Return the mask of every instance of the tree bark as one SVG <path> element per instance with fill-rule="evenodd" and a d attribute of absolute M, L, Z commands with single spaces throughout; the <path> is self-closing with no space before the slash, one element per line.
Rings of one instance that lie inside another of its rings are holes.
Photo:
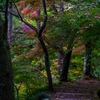
<path fill-rule="evenodd" d="M 8 0 L 6 0 L 6 6 L 5 19 L 5 23 L 0 17 L 0 22 L 1 22 L 0 24 L 2 23 L 2 25 L 0 25 L 0 95 L 0 100 L 14 100 L 14 84 L 13 79 L 12 66 L 10 52 L 10 50 L 7 38 L 8 23 L 7 12 L 8 14 L 7 10 L 8 12 Z"/>
<path fill-rule="evenodd" d="M 6 40 L 2 37 L 0 35 L 0 100 L 14 100 L 14 85 L 13 80 L 12 65 L 10 55 L 9 45 L 7 40 Z M 5 34 L 4 32 L 3 34 Z"/>
<path fill-rule="evenodd" d="M 91 73 L 91 56 L 92 50 L 91 43 L 89 42 L 85 44 L 85 51 L 84 64 L 84 78 L 86 76 L 91 77 L 92 76 Z"/>
<path fill-rule="evenodd" d="M 62 68 L 63 66 L 60 78 L 61 81 L 68 81 L 68 72 L 71 58 L 72 50 L 70 50 L 70 51 L 66 53 L 63 59 L 63 64 Z"/>
<path fill-rule="evenodd" d="M 11 45 L 11 41 L 12 31 L 12 15 L 9 13 L 8 14 L 8 41 L 9 45 Z M 9 4 L 8 8 L 9 12 L 13 12 L 12 11 L 12 2 L 9 2 Z"/>
<path fill-rule="evenodd" d="M 58 72 L 60 76 L 62 71 L 63 59 L 64 55 L 63 51 L 59 51 L 58 54 Z"/>
<path fill-rule="evenodd" d="M 48 79 L 49 89 L 51 91 L 53 91 L 53 87 L 51 73 L 50 68 L 50 64 L 48 52 L 45 44 L 40 34 L 38 37 L 38 38 L 42 46 L 44 53 L 45 63 L 47 75 Z"/>

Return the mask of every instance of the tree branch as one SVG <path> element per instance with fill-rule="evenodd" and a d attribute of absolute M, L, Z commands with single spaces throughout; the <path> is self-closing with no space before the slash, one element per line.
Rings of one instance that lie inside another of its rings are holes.
<path fill-rule="evenodd" d="M 46 25 L 47 20 L 47 16 L 46 5 L 45 0 L 42 0 L 42 4 L 44 13 L 44 18 L 42 26 L 40 27 L 39 34 L 40 32 L 41 34 L 44 29 Z"/>
<path fill-rule="evenodd" d="M 18 9 L 14 1 L 12 0 L 16 9 L 19 16 L 22 22 L 24 23 L 32 29 L 37 33 L 37 28 L 29 23 L 24 19 L 22 17 L 18 10 Z"/>
<path fill-rule="evenodd" d="M 20 18 L 19 15 L 16 14 L 8 11 L 8 13 L 16 17 Z"/>
<path fill-rule="evenodd" d="M 14 11 L 10 11 L 12 12 L 8 11 L 8 13 L 16 17 L 20 18 L 16 13 L 15 15 Z M 5 11 L 4 10 L 0 10 L 0 13 L 5 13 Z"/>

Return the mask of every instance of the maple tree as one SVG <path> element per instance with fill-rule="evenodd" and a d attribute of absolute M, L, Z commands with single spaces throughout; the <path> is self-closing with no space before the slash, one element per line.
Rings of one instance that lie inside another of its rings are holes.
<path fill-rule="evenodd" d="M 52 81 L 50 70 L 49 59 L 49 57 L 47 49 L 45 44 L 42 38 L 42 33 L 46 25 L 47 19 L 47 14 L 45 0 L 42 0 L 43 11 L 44 17 L 41 27 L 40 25 L 39 28 L 33 27 L 35 26 L 31 24 L 23 20 L 23 19 L 18 10 L 16 4 L 15 6 L 19 15 L 19 17 L 20 17 L 22 22 L 23 22 L 35 31 L 38 37 L 38 39 L 43 49 L 44 53 L 45 63 L 47 75 L 48 78 L 49 88 L 51 91 L 53 90 Z M 26 14 L 28 12 L 26 8 L 25 7 L 22 11 L 23 15 L 25 13 Z M 33 17 L 37 15 L 36 12 L 37 11 L 33 12 L 32 11 L 32 15 L 35 15 Z M 27 1 L 26 0 L 26 2 L 27 2 Z M 33 1 L 33 3 L 34 3 L 34 2 Z M 15 3 L 14 2 L 14 4 L 15 4 Z"/>

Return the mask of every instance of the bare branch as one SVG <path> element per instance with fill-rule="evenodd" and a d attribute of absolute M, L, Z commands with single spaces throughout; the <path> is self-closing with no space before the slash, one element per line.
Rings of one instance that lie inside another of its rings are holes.
<path fill-rule="evenodd" d="M 8 13 L 16 17 L 21 18 L 17 15 L 19 14 L 17 14 L 13 11 L 10 12 L 9 10 Z M 0 10 L 0 13 L 5 13 L 5 11 L 4 10 Z"/>
<path fill-rule="evenodd" d="M 9 12 L 8 10 L 8 13 L 16 17 L 20 18 L 19 15 L 14 13 L 15 12 Z"/>

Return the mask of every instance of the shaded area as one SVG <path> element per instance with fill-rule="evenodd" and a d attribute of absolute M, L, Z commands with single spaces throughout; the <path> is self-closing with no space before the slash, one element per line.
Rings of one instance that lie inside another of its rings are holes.
<path fill-rule="evenodd" d="M 97 94 L 97 92 L 100 88 L 100 80 L 95 78 L 93 78 L 89 80 L 79 79 L 77 81 L 73 82 L 68 82 L 66 83 L 64 82 L 55 87 L 55 92 L 51 93 L 50 92 L 51 100 L 100 100 Z"/>

